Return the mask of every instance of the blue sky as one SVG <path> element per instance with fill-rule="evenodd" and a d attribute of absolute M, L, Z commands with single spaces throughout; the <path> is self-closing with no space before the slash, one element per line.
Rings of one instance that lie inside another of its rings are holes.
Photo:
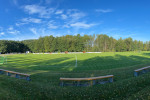
<path fill-rule="evenodd" d="M 71 35 L 82 34 L 80 35 L 88 34 L 86 35 L 99 34 L 106 34 L 113 37 L 117 39 L 121 37 L 124 38 L 131 37 L 134 39 L 145 41 L 149 41 L 150 25 L 150 0 L 0 0 L 0 39 L 11 40 L 37 39 L 41 36 L 53 35 L 54 36 Z"/>

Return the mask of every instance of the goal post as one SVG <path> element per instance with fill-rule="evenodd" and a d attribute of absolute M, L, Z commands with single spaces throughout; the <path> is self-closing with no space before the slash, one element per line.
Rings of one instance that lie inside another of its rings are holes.
<path fill-rule="evenodd" d="M 7 64 L 7 57 L 5 56 L 0 56 L 0 64 Z"/>

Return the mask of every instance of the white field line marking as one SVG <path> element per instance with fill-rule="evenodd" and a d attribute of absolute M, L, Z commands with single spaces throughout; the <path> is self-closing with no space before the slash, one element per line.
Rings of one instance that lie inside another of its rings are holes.
<path fill-rule="evenodd" d="M 75 55 L 76 60 L 75 67 L 77 67 L 77 56 Z"/>

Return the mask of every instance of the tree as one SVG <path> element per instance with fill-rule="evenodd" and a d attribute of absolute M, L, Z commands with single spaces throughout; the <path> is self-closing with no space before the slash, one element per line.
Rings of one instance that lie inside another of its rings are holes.
<path fill-rule="evenodd" d="M 132 50 L 132 46 L 133 42 L 132 38 L 127 38 L 124 40 L 125 44 L 123 45 L 126 45 L 126 50 L 124 51 L 131 51 Z"/>

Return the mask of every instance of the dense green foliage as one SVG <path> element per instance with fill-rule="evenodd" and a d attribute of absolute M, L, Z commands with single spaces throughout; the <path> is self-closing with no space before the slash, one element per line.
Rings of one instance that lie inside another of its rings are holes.
<path fill-rule="evenodd" d="M 150 51 L 150 41 L 148 42 L 144 42 L 131 39 L 133 38 L 129 38 L 123 39 L 121 38 L 117 40 L 112 37 L 110 37 L 106 35 L 101 34 L 96 36 L 94 34 L 93 36 L 89 35 L 80 36 L 80 34 L 79 34 L 75 36 L 69 35 L 58 37 L 49 36 L 41 37 L 38 39 L 33 40 L 15 41 L 0 40 L 0 52 L 3 53 L 7 53 L 20 52 L 22 53 L 29 50 L 29 51 L 34 52 L 65 52 L 63 51 L 76 52 L 88 51 L 91 52 L 112 52 L 117 51 L 115 52 L 133 51 Z"/>
<path fill-rule="evenodd" d="M 32 40 L 16 41 L 7 41 L 1 40 L 0 43 L 0 52 L 3 53 L 22 52 L 28 51 L 29 50 L 32 52 L 62 52 L 66 51 L 73 52 L 80 52 L 84 51 L 95 52 L 112 52 L 117 51 L 115 52 L 133 51 L 150 51 L 150 41 L 148 42 L 144 42 L 131 39 L 133 38 L 129 38 L 123 39 L 121 38 L 117 40 L 112 37 L 110 37 L 106 35 L 100 34 L 102 35 L 92 35 L 94 36 L 88 35 L 80 36 L 80 34 L 79 34 L 75 36 L 69 35 L 58 37 L 49 36 L 41 37 L 38 39 Z"/>
<path fill-rule="evenodd" d="M 106 36 L 108 35 L 103 35 L 103 34 L 95 36 L 96 35 L 90 36 L 92 35 L 88 35 L 80 36 L 79 34 L 76 36 L 68 35 L 60 37 L 55 37 L 51 36 L 41 37 L 37 40 L 26 40 L 22 42 L 27 45 L 33 53 L 34 52 L 62 52 L 66 51 L 73 52 L 91 51 L 96 52 L 111 52 L 118 51 L 116 52 L 133 51 L 149 51 L 150 49 L 150 41 L 148 42 L 143 43 L 142 41 L 133 40 L 132 38 L 128 38 L 124 39 L 120 38 L 121 39 L 117 40 L 112 37 Z"/>
<path fill-rule="evenodd" d="M 1 69 L 16 71 L 18 72 L 31 74 L 32 81 L 28 82 L 25 80 L 21 80 L 11 77 L 4 75 L 0 75 L 0 97 L 2 100 L 6 99 L 17 100 L 15 99 L 39 100 L 43 99 L 58 100 L 95 100 L 93 99 L 102 100 L 146 100 L 150 99 L 150 73 L 143 74 L 138 77 L 133 77 L 133 70 L 150 65 L 150 52 L 121 52 L 123 53 L 118 52 L 114 53 L 110 52 L 98 54 L 47 54 L 48 55 L 42 54 L 36 55 L 32 54 L 24 55 L 25 54 L 11 55 L 7 56 L 8 60 L 8 64 L 0 65 Z M 79 87 L 67 86 L 63 87 L 59 86 L 59 77 L 84 77 L 99 76 L 108 75 L 113 73 L 114 77 L 114 83 L 101 84 L 88 87 Z M 77 56 L 78 60 L 78 65 L 79 66 L 75 67 L 75 55 Z"/>
<path fill-rule="evenodd" d="M 14 53 L 14 52 L 18 53 L 22 53 L 30 49 L 23 43 L 18 41 L 12 41 L 4 40 L 0 40 L 0 53 Z"/>

